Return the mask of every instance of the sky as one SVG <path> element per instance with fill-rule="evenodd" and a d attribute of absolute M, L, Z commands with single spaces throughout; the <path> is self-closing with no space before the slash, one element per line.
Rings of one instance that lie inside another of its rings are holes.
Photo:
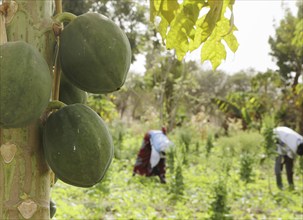
<path fill-rule="evenodd" d="M 238 31 L 234 32 L 239 42 L 239 48 L 235 54 L 228 51 L 227 58 L 219 67 L 218 70 L 222 70 L 230 74 L 251 68 L 252 68 L 259 72 L 264 72 L 268 69 L 277 69 L 277 67 L 269 54 L 270 50 L 270 46 L 268 42 L 269 37 L 275 35 L 275 25 L 278 26 L 280 20 L 284 18 L 285 11 L 285 7 L 289 7 L 294 15 L 297 13 L 296 0 L 236 0 L 234 7 L 234 22 L 238 29 Z M 139 56 L 137 62 L 131 66 L 131 70 L 140 73 L 144 73 L 144 56 Z M 186 56 L 185 60 L 197 60 L 200 64 L 200 51 L 197 50 Z M 206 62 L 201 64 L 203 69 L 211 69 L 210 63 Z"/>

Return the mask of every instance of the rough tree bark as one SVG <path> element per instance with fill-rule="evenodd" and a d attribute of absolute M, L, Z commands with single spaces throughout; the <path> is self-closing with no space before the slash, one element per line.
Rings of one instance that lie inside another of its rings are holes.
<path fill-rule="evenodd" d="M 1 154 L 0 159 L 0 219 L 50 219 L 49 211 L 50 193 L 50 171 L 44 159 L 41 141 L 41 134 L 40 132 L 41 124 L 40 120 L 27 127 L 14 129 L 0 129 L 0 150 Z M 53 59 L 53 53 L 55 41 L 52 30 L 52 17 L 55 3 L 51 0 L 3 0 L 4 3 L 9 5 L 8 12 L 6 16 L 6 28 L 8 41 L 12 41 L 23 40 L 35 46 L 45 58 L 49 65 L 50 69 L 50 74 L 52 73 Z M 1 54 L 0 59 L 4 54 Z M 18 65 L 18 60 L 15 64 Z"/>

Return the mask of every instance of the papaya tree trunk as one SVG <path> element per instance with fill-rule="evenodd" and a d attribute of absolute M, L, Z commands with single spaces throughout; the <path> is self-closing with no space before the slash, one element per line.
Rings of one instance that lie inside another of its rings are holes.
<path fill-rule="evenodd" d="M 0 129 L 0 150 L 1 154 L 0 159 L 0 219 L 50 219 L 49 211 L 50 195 L 50 172 L 43 155 L 43 151 L 41 141 L 41 121 L 39 120 L 27 127 L 12 129 Z M 53 53 L 55 42 L 52 29 L 52 21 L 51 16 L 53 15 L 54 3 L 52 0 L 5 0 L 2 2 L 8 5 L 8 12 L 6 16 L 6 21 L 7 41 L 14 41 L 23 40 L 35 46 L 45 58 L 50 68 L 50 74 L 52 73 L 53 59 Z M 19 65 L 17 59 L 15 65 Z"/>

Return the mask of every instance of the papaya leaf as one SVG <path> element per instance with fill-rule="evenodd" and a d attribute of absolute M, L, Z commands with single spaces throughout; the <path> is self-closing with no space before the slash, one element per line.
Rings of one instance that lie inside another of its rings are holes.
<path fill-rule="evenodd" d="M 226 58 L 226 51 L 224 45 L 220 42 L 219 42 L 214 39 L 213 40 L 209 40 L 206 42 L 204 44 L 201 49 L 201 61 L 203 62 L 208 60 L 211 62 L 213 69 L 215 69 L 221 64 L 222 60 L 225 60 Z"/>
<path fill-rule="evenodd" d="M 186 29 L 187 31 L 188 37 L 189 35 L 190 40 L 194 40 L 196 30 L 197 22 L 198 19 L 202 8 L 207 6 L 209 4 L 205 1 L 207 0 L 202 1 L 190 0 L 184 0 L 183 7 L 183 12 L 186 18 L 187 19 L 191 21 L 194 25 L 191 30 Z"/>
<path fill-rule="evenodd" d="M 225 42 L 226 42 L 228 47 L 234 52 L 236 51 L 238 47 L 238 43 L 234 37 L 233 32 L 230 32 L 230 23 L 228 19 L 224 17 L 220 19 L 220 20 L 216 25 L 216 29 L 213 31 L 211 35 L 203 45 L 201 51 L 201 61 L 203 62 L 207 60 L 211 62 L 213 69 L 215 69 L 221 64 L 222 60 L 226 60 L 226 51 L 225 47 L 221 41 L 222 37 Z"/>
<path fill-rule="evenodd" d="M 189 40 L 191 32 L 194 28 L 195 22 L 198 17 L 198 13 L 199 11 L 197 7 L 191 6 L 191 8 L 188 4 L 186 7 L 181 7 L 180 10 L 180 14 L 179 12 L 171 23 L 171 27 L 167 35 L 166 40 L 166 47 L 169 48 L 174 48 L 176 51 L 177 57 L 181 60 L 185 55 L 188 51 Z M 194 12 L 193 14 L 191 13 Z"/>
<path fill-rule="evenodd" d="M 239 46 L 238 42 L 236 38 L 233 33 L 231 33 L 229 34 L 225 36 L 224 35 L 224 40 L 230 49 L 231 51 L 235 53 L 237 50 Z"/>
<path fill-rule="evenodd" d="M 189 48 L 190 51 L 193 51 L 200 47 L 201 43 L 203 40 L 201 39 L 207 38 L 207 33 L 205 33 L 205 29 L 208 29 L 207 23 L 204 23 L 204 28 L 203 25 L 202 26 L 203 22 L 204 21 L 206 16 L 202 16 L 204 17 L 199 18 L 196 23 L 197 28 L 196 29 L 194 33 L 194 37 L 192 41 L 190 41 Z"/>
<path fill-rule="evenodd" d="M 150 19 L 153 23 L 155 17 L 158 16 L 162 19 L 164 18 L 165 19 L 170 23 L 174 18 L 174 13 L 179 7 L 178 1 L 176 0 L 150 0 Z"/>
<path fill-rule="evenodd" d="M 157 28 L 162 37 L 167 49 L 172 49 L 176 50 L 177 57 L 181 60 L 189 52 L 191 52 L 201 47 L 201 62 L 208 60 L 212 63 L 213 69 L 216 69 L 226 57 L 226 47 L 229 47 L 231 51 L 236 52 L 238 45 L 237 40 L 233 33 L 236 29 L 234 25 L 233 14 L 233 5 L 236 0 L 225 0 L 221 1 L 215 0 L 184 0 L 181 2 L 177 0 L 150 0 L 151 20 L 152 22 L 156 16 L 160 17 L 161 21 Z M 225 16 L 227 9 L 231 11 L 231 15 L 228 19 Z M 225 41 L 226 45 L 225 46 L 221 41 Z"/>
<path fill-rule="evenodd" d="M 153 22 L 154 22 L 155 16 L 156 18 L 157 13 L 159 10 L 161 3 L 161 1 L 155 0 L 150 0 L 150 21 Z"/>
<path fill-rule="evenodd" d="M 196 4 L 196 1 L 190 1 L 190 0 L 185 2 L 180 13 L 185 20 L 187 20 L 183 23 L 187 34 L 189 35 L 194 31 L 194 27 L 198 18 L 200 11 L 198 4 Z"/>
<path fill-rule="evenodd" d="M 159 24 L 158 28 L 158 32 L 159 32 L 163 40 L 166 38 L 167 31 L 169 24 L 167 20 L 163 18 Z"/>

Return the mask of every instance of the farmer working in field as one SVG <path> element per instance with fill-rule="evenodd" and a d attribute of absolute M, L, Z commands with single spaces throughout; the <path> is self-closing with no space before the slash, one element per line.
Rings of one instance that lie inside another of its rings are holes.
<path fill-rule="evenodd" d="M 303 137 L 299 134 L 293 130 L 287 127 L 278 127 L 273 130 L 276 139 L 277 149 L 278 156 L 277 156 L 275 164 L 275 170 L 276 180 L 277 186 L 281 189 L 283 188 L 281 172 L 284 164 L 285 164 L 286 169 L 287 179 L 290 189 L 294 189 L 293 174 L 293 170 L 294 160 L 297 154 L 301 156 L 303 155 Z"/>
<path fill-rule="evenodd" d="M 165 176 L 165 172 L 166 167 L 165 162 L 165 152 L 171 145 L 172 147 L 172 142 L 167 138 L 166 133 L 166 129 L 162 127 L 162 130 L 152 130 L 147 132 L 144 137 L 142 145 L 138 153 L 136 161 L 133 172 L 133 176 L 137 174 L 149 177 L 152 176 L 159 176 L 161 183 L 166 183 Z"/>

